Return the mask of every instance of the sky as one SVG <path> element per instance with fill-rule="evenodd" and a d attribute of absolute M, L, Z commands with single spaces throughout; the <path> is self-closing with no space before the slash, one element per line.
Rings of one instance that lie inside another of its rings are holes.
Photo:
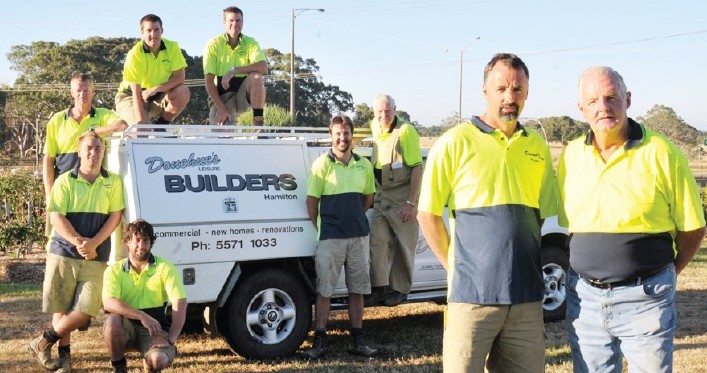
<path fill-rule="evenodd" d="M 632 96 L 631 117 L 643 116 L 656 104 L 670 107 L 691 126 L 707 131 L 707 107 L 703 88 L 707 87 L 707 2 L 694 0 L 603 0 L 585 1 L 563 0 L 338 0 L 268 0 L 232 1 L 192 0 L 149 1 L 125 0 L 121 1 L 24 0 L 3 2 L 0 22 L 0 84 L 12 85 L 17 76 L 6 57 L 12 46 L 41 41 L 64 42 L 93 36 L 114 37 L 139 37 L 139 18 L 152 12 L 162 18 L 165 38 L 176 41 L 192 56 L 202 55 L 205 42 L 223 32 L 222 9 L 234 4 L 244 11 L 244 34 L 255 37 L 263 48 L 274 48 L 284 53 L 290 53 L 291 41 L 292 9 L 298 9 L 295 21 L 295 55 L 317 61 L 322 80 L 352 94 L 355 104 L 366 103 L 370 106 L 377 93 L 388 93 L 394 98 L 398 109 L 409 113 L 412 120 L 427 126 L 435 125 L 459 111 L 460 77 L 462 82 L 462 116 L 481 115 L 487 107 L 481 90 L 484 66 L 497 51 L 515 53 L 523 59 L 530 71 L 529 97 L 521 117 L 534 118 L 566 115 L 576 119 L 583 119 L 577 107 L 577 78 L 589 66 L 608 65 L 621 73 Z"/>

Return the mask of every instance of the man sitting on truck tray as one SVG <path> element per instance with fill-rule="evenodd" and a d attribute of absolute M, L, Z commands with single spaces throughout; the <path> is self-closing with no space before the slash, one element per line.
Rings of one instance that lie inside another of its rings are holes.
<path fill-rule="evenodd" d="M 243 23 L 243 11 L 237 7 L 231 6 L 223 10 L 223 21 L 225 32 L 208 41 L 203 51 L 203 67 L 206 87 L 209 97 L 209 125 L 236 124 L 238 114 L 249 110 L 252 104 L 254 125 L 263 125 L 263 111 L 265 103 L 265 89 L 263 75 L 267 74 L 268 68 L 265 55 L 255 39 L 242 33 Z"/>
<path fill-rule="evenodd" d="M 106 311 L 110 313 L 104 325 L 104 341 L 108 348 L 114 372 L 127 372 L 125 350 L 137 350 L 144 357 L 143 364 L 145 372 L 158 372 L 168 367 L 173 361 L 176 355 L 175 343 L 181 332 L 185 321 L 187 304 L 185 290 L 181 279 L 174 265 L 162 257 L 155 256 L 150 252 L 156 239 L 152 225 L 144 220 L 138 220 L 129 224 L 125 232 L 124 240 L 128 250 L 128 257 L 110 266 L 104 273 L 103 304 Z M 166 316 L 167 301 L 171 303 L 171 322 Z"/>
<path fill-rule="evenodd" d="M 54 231 L 49 241 L 43 289 L 42 311 L 52 314 L 51 327 L 30 342 L 28 348 L 43 368 L 63 373 L 71 372 L 70 340 L 71 332 L 90 324 L 91 318 L 97 316 L 101 306 L 102 277 L 111 251 L 110 236 L 120 222 L 124 205 L 122 179 L 102 168 L 104 153 L 103 141 L 96 132 L 88 131 L 78 138 L 79 165 L 58 177 L 51 190 L 48 209 Z M 59 362 L 52 360 L 51 347 L 58 342 Z"/>
<path fill-rule="evenodd" d="M 371 290 L 370 282 L 369 247 L 369 227 L 365 212 L 372 202 L 375 189 L 372 166 L 368 160 L 352 152 L 353 123 L 348 116 L 337 116 L 330 121 L 329 130 L 332 143 L 331 150 L 315 160 L 312 166 L 308 180 L 306 205 L 309 217 L 319 232 L 315 260 L 317 291 L 315 310 L 315 330 L 313 347 L 304 352 L 305 357 L 316 359 L 326 354 L 326 329 L 330 308 L 330 301 L 343 265 L 345 269 L 346 286 L 349 292 L 348 314 L 351 325 L 352 343 L 349 348 L 350 353 L 365 356 L 371 356 L 379 352 L 365 344 L 362 327 L 363 311 L 363 294 L 369 294 Z"/>
<path fill-rule="evenodd" d="M 123 80 L 120 84 L 115 100 L 117 114 L 130 125 L 150 123 L 157 124 L 170 124 L 181 112 L 189 102 L 190 94 L 189 89 L 184 85 L 186 62 L 178 43 L 162 37 L 163 30 L 161 18 L 153 14 L 147 14 L 140 20 L 140 30 L 142 38 L 128 53 L 125 60 L 123 74 Z"/>

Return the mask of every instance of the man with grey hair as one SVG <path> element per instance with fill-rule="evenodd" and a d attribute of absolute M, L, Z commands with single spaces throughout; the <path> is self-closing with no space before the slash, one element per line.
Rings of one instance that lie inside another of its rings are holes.
<path fill-rule="evenodd" d="M 609 67 L 600 66 L 586 69 L 580 76 L 578 107 L 590 125 L 592 131 L 568 144 L 559 162 L 558 171 L 561 204 L 560 224 L 567 227 L 571 234 L 570 249 L 570 268 L 567 286 L 567 323 L 574 372 L 613 372 L 622 370 L 622 356 L 626 357 L 630 371 L 653 372 L 671 372 L 676 315 L 675 307 L 676 277 L 687 265 L 698 249 L 705 233 L 705 224 L 699 191 L 686 159 L 668 139 L 646 128 L 627 116 L 632 97 L 619 73 Z"/>
<path fill-rule="evenodd" d="M 406 300 L 411 288 L 415 250 L 417 243 L 419 227 L 416 217 L 416 207 L 422 173 L 422 157 L 420 149 L 418 131 L 410 124 L 405 122 L 395 114 L 396 107 L 393 98 L 388 95 L 380 94 L 375 99 L 373 104 L 374 118 L 370 124 L 374 141 L 372 160 L 376 182 L 376 192 L 374 200 L 374 211 L 370 237 L 372 294 L 366 298 L 366 306 L 382 304 L 390 307 L 395 306 Z"/>

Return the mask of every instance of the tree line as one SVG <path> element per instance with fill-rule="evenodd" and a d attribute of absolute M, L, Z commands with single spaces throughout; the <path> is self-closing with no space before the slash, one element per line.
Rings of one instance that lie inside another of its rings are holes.
<path fill-rule="evenodd" d="M 38 158 L 42 152 L 47 122 L 53 113 L 67 108 L 72 102 L 68 90 L 69 76 L 78 71 L 89 73 L 95 82 L 112 84 L 98 86 L 93 103 L 98 107 L 113 108 L 117 85 L 122 79 L 123 64 L 127 52 L 140 39 L 134 38 L 107 38 L 95 36 L 82 40 L 71 40 L 63 44 L 53 42 L 37 41 L 30 44 L 13 46 L 7 56 L 14 70 L 19 73 L 14 90 L 0 90 L 0 142 L 3 156 L 17 159 Z M 319 67 L 314 59 L 295 57 L 296 91 L 296 122 L 301 126 L 327 126 L 332 114 L 353 112 L 354 125 L 364 127 L 374 117 L 373 109 L 364 103 L 354 106 L 352 95 L 336 85 L 325 83 L 319 74 Z M 284 54 L 275 49 L 265 49 L 269 71 L 266 81 L 266 123 L 273 125 L 289 125 L 289 102 L 290 54 Z M 688 124 L 670 107 L 656 105 L 636 120 L 671 139 L 690 157 L 700 153 L 704 134 Z M 545 135 L 547 140 L 564 144 L 586 132 L 589 127 L 587 123 L 566 116 L 530 119 L 523 124 Z M 208 116 L 207 93 L 202 83 L 190 87 L 191 95 L 190 103 L 177 120 L 181 123 L 202 124 Z M 426 127 L 413 120 L 406 111 L 397 111 L 398 116 L 416 126 L 421 136 L 436 137 L 461 121 L 455 112 L 435 126 Z M 187 64 L 186 79 L 203 82 L 202 56 L 189 56 L 183 49 Z M 247 125 L 250 119 L 247 112 L 238 122 Z M 39 85 L 43 87 L 59 87 L 40 90 L 30 89 Z M 17 87 L 31 87 L 25 91 Z"/>

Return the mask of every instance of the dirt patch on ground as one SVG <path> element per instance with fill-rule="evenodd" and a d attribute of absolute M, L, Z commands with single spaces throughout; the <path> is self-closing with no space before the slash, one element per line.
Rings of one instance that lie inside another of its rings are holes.
<path fill-rule="evenodd" d="M 33 282 L 40 283 L 43 281 L 45 266 L 45 252 L 37 253 L 28 253 L 22 258 L 13 258 L 4 253 L 0 255 L 0 282 L 8 282 L 12 283 L 19 282 Z"/>

